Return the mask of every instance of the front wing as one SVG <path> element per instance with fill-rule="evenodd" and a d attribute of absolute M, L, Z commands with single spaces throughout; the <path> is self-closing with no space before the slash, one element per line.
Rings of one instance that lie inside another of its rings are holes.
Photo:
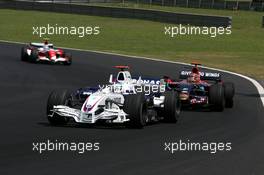
<path fill-rule="evenodd" d="M 111 109 L 104 109 L 104 111 L 96 116 L 95 113 L 85 113 L 78 109 L 71 108 L 67 106 L 62 105 L 54 106 L 54 107 L 52 111 L 53 113 L 49 116 L 52 117 L 56 114 L 60 116 L 72 118 L 78 123 L 96 123 L 97 120 L 105 120 L 109 121 L 113 123 L 123 123 L 129 121 L 128 117 L 127 119 L 127 115 L 123 110 Z"/>

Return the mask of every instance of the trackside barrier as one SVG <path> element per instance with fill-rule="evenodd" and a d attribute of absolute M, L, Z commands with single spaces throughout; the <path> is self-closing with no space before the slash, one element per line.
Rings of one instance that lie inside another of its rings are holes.
<path fill-rule="evenodd" d="M 125 4 L 125 3 L 146 4 L 152 5 L 169 6 L 182 7 L 197 8 L 218 9 L 239 10 L 249 10 L 260 11 L 264 11 L 264 3 L 260 1 L 258 2 L 250 0 L 246 1 L 240 0 L 119 0 L 119 2 Z M 117 2 L 118 0 L 108 0 L 108 2 Z M 70 1 L 74 3 L 74 0 Z M 84 0 L 83 1 L 85 4 Z"/>
<path fill-rule="evenodd" d="M 47 11 L 52 12 L 69 13 L 87 15 L 102 16 L 120 18 L 130 18 L 148 20 L 168 23 L 177 24 L 187 24 L 196 26 L 221 27 L 226 27 L 231 26 L 232 18 L 233 17 L 223 16 L 202 15 L 194 14 L 180 13 L 176 13 L 161 11 L 140 9 L 124 8 L 108 7 L 94 6 L 73 4 L 53 3 L 30 2 L 22 1 L 6 1 L 0 0 L 0 8 L 8 9 L 27 10 Z"/>
<path fill-rule="evenodd" d="M 262 28 L 264 28 L 264 15 L 262 18 Z"/>
<path fill-rule="evenodd" d="M 122 5 L 127 6 L 127 4 L 134 5 L 136 6 L 140 4 L 155 5 L 165 6 L 176 7 L 198 8 L 215 9 L 239 10 L 261 11 L 264 11 L 264 1 L 262 0 L 209 0 L 45 0 L 42 2 L 65 3 L 83 3 L 81 4 L 98 3 L 104 4 L 111 3 L 119 3 L 119 5 Z M 21 0 L 24 1 L 28 1 L 33 2 L 42 1 L 40 0 Z"/>

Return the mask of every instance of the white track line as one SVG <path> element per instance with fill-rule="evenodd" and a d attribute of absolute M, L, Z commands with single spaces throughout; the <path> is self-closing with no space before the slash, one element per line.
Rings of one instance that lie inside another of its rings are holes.
<path fill-rule="evenodd" d="M 186 65 L 191 65 L 187 63 L 178 62 L 174 61 L 164 60 L 153 58 L 144 57 L 140 56 L 129 55 L 113 53 L 107 52 L 90 50 L 73 48 L 64 47 L 60 47 L 60 48 L 72 50 L 78 51 L 89 52 L 97 53 L 101 54 L 110 55 L 114 55 L 118 56 L 134 58 L 143 59 L 154 61 L 169 63 L 175 64 Z M 257 88 L 260 98 L 260 99 L 262 102 L 264 108 L 264 89 L 260 83 L 256 81 L 256 80 L 247 76 L 237 73 L 220 69 L 216 68 L 207 67 L 205 66 L 200 66 L 204 68 L 213 70 L 223 72 L 241 77 L 249 81 Z M 27 44 L 22 42 L 8 41 L 4 40 L 0 40 L 0 42 L 10 43 L 17 44 Z"/>

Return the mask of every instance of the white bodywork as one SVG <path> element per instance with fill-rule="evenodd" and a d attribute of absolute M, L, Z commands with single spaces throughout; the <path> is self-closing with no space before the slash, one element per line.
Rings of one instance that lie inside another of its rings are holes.
<path fill-rule="evenodd" d="M 32 46 L 41 47 L 43 48 L 45 45 L 44 43 L 32 43 L 34 42 L 30 43 Z M 47 44 L 48 47 L 51 48 L 53 47 L 53 44 Z"/>
<path fill-rule="evenodd" d="M 118 93 L 111 92 L 110 88 L 105 88 L 105 89 L 98 91 L 94 93 L 89 96 L 88 97 L 82 106 L 81 110 L 72 108 L 62 105 L 54 106 L 53 112 L 59 115 L 73 118 L 76 122 L 81 123 L 94 123 L 99 119 L 107 120 L 111 120 L 114 123 L 122 123 L 130 120 L 126 118 L 127 114 L 124 111 L 120 109 L 120 105 L 124 103 L 124 97 L 122 94 Z M 104 111 L 98 114 L 95 112 L 100 110 L 100 109 Z M 112 102 L 117 102 L 115 103 Z"/>
<path fill-rule="evenodd" d="M 113 81 L 113 77 L 111 74 L 109 81 L 110 85 L 104 87 L 88 96 L 82 106 L 81 110 L 68 107 L 69 106 L 62 105 L 54 106 L 53 112 L 50 116 L 52 117 L 55 113 L 61 116 L 73 118 L 76 122 L 81 123 L 94 123 L 99 119 L 108 121 L 114 123 L 123 123 L 129 121 L 127 117 L 128 115 L 123 111 L 122 107 L 124 103 L 124 95 L 131 94 L 136 94 L 135 87 L 138 86 L 142 86 L 141 82 L 142 82 L 140 77 L 136 82 L 132 80 L 130 72 L 126 71 L 120 71 L 117 76 L 116 81 Z M 164 95 L 159 97 L 154 97 L 153 101 L 155 107 L 163 107 L 164 99 Z"/>

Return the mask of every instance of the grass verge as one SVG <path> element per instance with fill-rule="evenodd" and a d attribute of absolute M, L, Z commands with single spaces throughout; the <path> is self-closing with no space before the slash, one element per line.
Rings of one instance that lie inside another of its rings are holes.
<path fill-rule="evenodd" d="M 225 69 L 248 75 L 258 79 L 264 79 L 264 75 L 263 71 L 264 65 L 264 41 L 263 37 L 264 29 L 260 27 L 262 14 L 264 13 L 239 11 L 238 12 L 214 10 L 175 8 L 167 8 L 164 10 L 172 11 L 222 15 L 233 17 L 232 35 L 220 36 L 213 38 L 209 36 L 197 35 L 179 36 L 174 38 L 164 35 L 164 27 L 170 24 L 140 20 L 128 19 L 122 19 L 81 15 L 53 13 L 29 11 L 0 10 L 0 39 L 5 40 L 26 42 L 35 41 L 43 41 L 40 37 L 32 34 L 33 31 L 32 26 L 47 26 L 47 24 L 62 26 L 100 26 L 101 30 L 100 35 L 94 36 L 88 36 L 81 38 L 77 36 L 63 35 L 44 36 L 50 38 L 53 43 L 60 46 L 77 48 L 95 50 L 134 55 L 144 56 L 177 61 L 188 62 L 195 60 L 200 62 L 207 66 Z"/>

